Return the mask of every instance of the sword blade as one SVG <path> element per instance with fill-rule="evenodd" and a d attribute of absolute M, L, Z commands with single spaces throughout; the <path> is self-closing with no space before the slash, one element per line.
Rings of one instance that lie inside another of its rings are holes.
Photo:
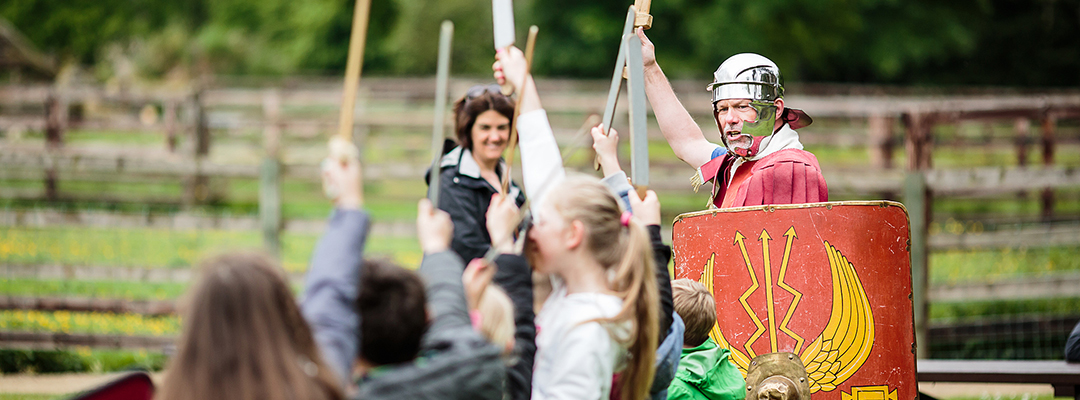
<path fill-rule="evenodd" d="M 516 101 L 512 119 L 510 125 L 510 131 L 509 144 L 507 148 L 508 152 L 506 156 L 506 167 L 503 175 L 501 178 L 501 194 L 508 195 L 511 177 L 511 171 L 514 159 L 514 151 L 517 146 L 518 138 L 518 132 L 517 123 L 520 112 L 522 101 L 525 96 L 524 87 L 518 89 L 518 96 Z M 534 25 L 529 28 L 524 56 L 525 56 L 525 82 L 527 82 L 530 76 L 536 37 L 538 33 L 538 27 Z"/>
<path fill-rule="evenodd" d="M 515 43 L 515 32 L 514 13 L 512 0 L 492 0 L 493 29 L 494 37 L 494 49 L 505 49 Z"/>
<path fill-rule="evenodd" d="M 605 136 L 609 134 L 613 120 L 614 114 L 622 84 L 623 77 L 622 76 L 623 69 L 626 64 L 626 51 L 623 43 L 627 35 L 632 34 L 634 21 L 636 13 L 634 7 L 630 6 L 628 10 L 620 40 L 620 44 L 615 66 L 602 119 L 604 128 L 603 132 Z M 594 160 L 594 168 L 599 170 L 599 159 Z"/>
<path fill-rule="evenodd" d="M 649 172 L 646 99 L 644 84 L 642 53 L 642 45 L 640 39 L 637 35 L 631 35 L 626 38 L 625 45 L 627 49 L 628 79 L 628 98 L 630 105 L 629 110 L 631 138 L 631 182 L 638 187 L 647 187 L 649 183 Z"/>
<path fill-rule="evenodd" d="M 432 162 L 429 177 L 429 185 L 428 198 L 437 209 L 439 204 L 440 179 L 440 170 L 439 166 L 442 155 L 445 125 L 445 113 L 447 104 L 451 47 L 453 34 L 453 23 L 448 20 L 442 22 L 440 33 L 436 88 L 435 108 L 432 135 Z"/>

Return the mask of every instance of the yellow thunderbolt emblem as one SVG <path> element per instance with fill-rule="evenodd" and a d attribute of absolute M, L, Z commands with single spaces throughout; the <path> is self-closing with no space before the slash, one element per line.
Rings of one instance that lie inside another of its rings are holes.
<path fill-rule="evenodd" d="M 730 354 L 729 359 L 738 367 L 744 378 L 747 372 L 750 361 L 750 357 L 743 353 L 735 350 L 724 337 L 717 323 L 716 322 L 710 331 L 709 336 L 721 347 L 733 350 Z M 709 291 L 715 297 L 713 284 L 715 253 L 710 256 L 705 266 L 699 280 Z"/>
<path fill-rule="evenodd" d="M 776 340 L 777 329 L 796 340 L 795 352 L 803 362 L 810 380 L 811 393 L 819 391 L 832 391 L 855 373 L 867 359 L 874 342 L 874 325 L 872 311 L 864 289 L 854 267 L 843 254 L 827 241 L 823 242 L 829 260 L 833 289 L 831 315 L 828 324 L 819 336 L 806 348 L 802 349 L 804 339 L 788 328 L 788 323 L 803 295 L 787 284 L 785 280 L 792 242 L 798 237 L 793 226 L 785 232 L 786 244 L 776 285 L 795 296 L 779 326 L 775 325 L 772 289 L 771 261 L 768 246 L 771 236 L 764 229 L 758 239 L 762 241 L 767 311 L 769 317 L 770 351 L 778 351 Z M 747 354 L 733 347 L 724 337 L 716 323 L 709 335 L 719 345 L 731 351 L 731 359 L 745 377 L 750 359 L 756 355 L 750 347 L 766 330 L 761 320 L 745 300 L 760 287 L 744 243 L 746 236 L 736 231 L 734 244 L 740 248 L 753 284 L 738 298 L 757 328 L 744 346 Z M 715 258 L 715 252 L 706 263 L 699 281 L 714 294 L 713 277 Z"/>

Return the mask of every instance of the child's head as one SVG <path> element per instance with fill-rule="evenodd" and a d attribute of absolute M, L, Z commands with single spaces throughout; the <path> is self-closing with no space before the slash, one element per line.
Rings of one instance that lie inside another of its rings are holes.
<path fill-rule="evenodd" d="M 619 202 L 607 187 L 594 177 L 579 174 L 568 176 L 550 191 L 541 202 L 532 227 L 529 232 L 531 261 L 535 261 L 537 269 L 545 273 L 560 274 L 560 269 L 573 268 L 572 262 L 567 263 L 567 253 L 580 249 L 606 269 L 616 268 L 625 259 L 627 249 L 632 245 L 631 239 L 635 230 L 622 224 L 622 210 Z M 646 234 L 644 249 L 650 251 Z"/>
<path fill-rule="evenodd" d="M 378 366 L 406 362 L 416 358 L 420 350 L 421 340 L 428 327 L 425 288 L 423 281 L 417 274 L 386 261 L 372 260 L 365 260 L 357 302 L 357 310 L 361 319 L 359 334 L 360 344 L 359 358 L 367 363 Z"/>
<path fill-rule="evenodd" d="M 167 369 L 168 377 L 158 394 L 160 399 L 173 400 L 215 398 L 244 399 L 340 399 L 337 376 L 323 363 L 310 330 L 280 269 L 266 257 L 255 253 L 233 253 L 211 258 L 201 263 L 198 280 L 185 296 L 181 309 L 183 328 L 177 350 Z"/>
<path fill-rule="evenodd" d="M 689 279 L 679 279 L 671 282 L 674 309 L 685 323 L 684 340 L 684 347 L 690 348 L 699 346 L 709 338 L 709 333 L 716 322 L 716 308 L 713 296 L 703 284 Z"/>
<path fill-rule="evenodd" d="M 515 329 L 514 314 L 514 306 L 506 292 L 496 285 L 488 285 L 481 296 L 477 305 L 480 316 L 479 332 L 491 342 L 503 349 L 504 354 L 513 350 Z"/>
<path fill-rule="evenodd" d="M 542 202 L 539 214 L 529 234 L 532 256 L 538 270 L 559 275 L 574 268 L 585 268 L 589 265 L 599 264 L 608 280 L 608 290 L 623 299 L 623 309 L 614 317 L 599 322 L 632 322 L 632 335 L 626 344 L 631 357 L 630 363 L 622 373 L 620 393 L 626 398 L 641 398 L 647 395 L 654 373 L 655 350 L 658 343 L 659 297 L 655 273 L 655 264 L 648 234 L 644 226 L 624 213 L 612 192 L 596 178 L 583 175 L 571 175 L 552 189 Z"/>

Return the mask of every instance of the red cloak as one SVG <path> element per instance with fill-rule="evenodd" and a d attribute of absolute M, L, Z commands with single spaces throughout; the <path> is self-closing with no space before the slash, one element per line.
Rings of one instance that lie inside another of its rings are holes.
<path fill-rule="evenodd" d="M 811 153 L 797 149 L 785 149 L 766 156 L 749 165 L 742 166 L 750 168 L 750 175 L 736 187 L 728 188 L 728 183 L 731 178 L 731 169 L 738 157 L 730 153 L 707 162 L 700 168 L 703 180 L 713 182 L 713 204 L 717 207 L 722 207 L 724 196 L 736 196 L 731 202 L 731 207 L 735 207 L 772 204 L 791 204 L 821 202 L 828 202 L 828 189 L 816 157 Z"/>

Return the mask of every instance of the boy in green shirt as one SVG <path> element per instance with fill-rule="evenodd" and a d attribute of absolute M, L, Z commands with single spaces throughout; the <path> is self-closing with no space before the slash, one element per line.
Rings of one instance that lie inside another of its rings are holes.
<path fill-rule="evenodd" d="M 746 394 L 744 377 L 737 368 L 729 359 L 729 350 L 718 346 L 709 336 L 709 332 L 716 322 L 716 308 L 714 299 L 706 287 L 698 282 L 687 279 L 680 279 L 671 282 L 674 308 L 685 323 L 684 344 L 676 375 L 668 389 L 668 399 L 743 400 Z"/>

